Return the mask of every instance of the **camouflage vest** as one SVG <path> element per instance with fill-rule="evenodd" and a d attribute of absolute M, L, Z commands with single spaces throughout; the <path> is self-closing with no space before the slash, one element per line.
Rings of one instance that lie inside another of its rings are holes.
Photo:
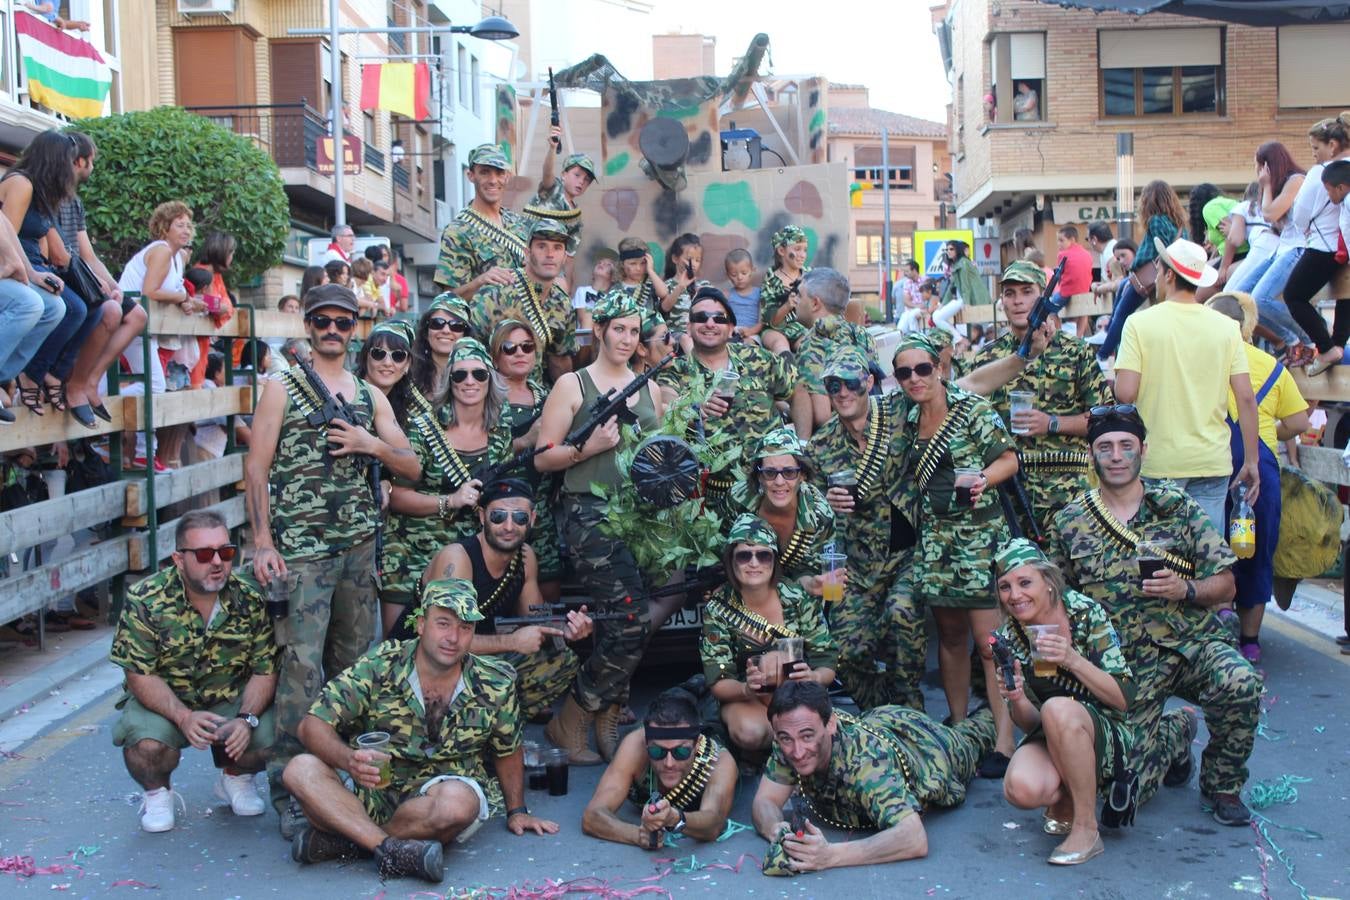
<path fill-rule="evenodd" d="M 316 429 L 307 423 L 307 415 L 318 406 L 302 373 L 292 367 L 276 376 L 288 393 L 270 479 L 272 487 L 272 528 L 276 547 L 285 559 L 333 556 L 374 537 L 376 512 L 367 480 L 368 463 L 364 457 L 333 457 L 328 454 L 326 428 Z M 357 378 L 357 397 L 350 403 L 357 413 L 358 424 L 370 429 L 373 418 L 372 388 Z"/>

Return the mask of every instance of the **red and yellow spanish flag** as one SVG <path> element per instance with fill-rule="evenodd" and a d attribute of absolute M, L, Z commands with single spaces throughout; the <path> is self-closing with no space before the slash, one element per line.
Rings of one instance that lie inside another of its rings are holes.
<path fill-rule="evenodd" d="M 430 73 L 427 63 L 384 63 L 362 65 L 361 109 L 386 109 L 411 119 L 422 120 L 429 117 Z"/>

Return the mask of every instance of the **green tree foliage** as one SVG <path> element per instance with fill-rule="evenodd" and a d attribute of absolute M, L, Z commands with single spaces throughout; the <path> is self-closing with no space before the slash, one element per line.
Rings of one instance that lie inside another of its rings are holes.
<path fill-rule="evenodd" d="M 249 140 L 201 116 L 173 107 L 161 107 L 154 110 L 80 121 L 75 128 L 91 136 L 98 149 L 94 173 L 79 191 L 87 212 L 88 231 L 102 259 L 115 274 L 150 239 L 147 224 L 156 205 L 175 199 L 192 207 L 200 241 L 211 230 L 234 234 L 238 247 L 228 279 L 233 284 L 251 279 L 280 262 L 289 228 L 289 206 L 278 169 L 270 156 Z"/>

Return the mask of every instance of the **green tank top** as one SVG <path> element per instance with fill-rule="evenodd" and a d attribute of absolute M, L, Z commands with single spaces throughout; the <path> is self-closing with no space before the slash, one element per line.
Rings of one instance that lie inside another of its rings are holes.
<path fill-rule="evenodd" d="M 618 486 L 620 479 L 615 460 L 617 448 L 583 460 L 565 471 L 564 478 L 564 492 L 570 494 L 590 494 L 590 484 L 595 483 L 612 489 Z M 659 423 L 648 385 L 639 392 L 636 405 L 631 408 L 638 417 L 638 433 L 655 431 Z M 581 369 L 577 374 L 582 390 L 582 403 L 572 421 L 569 431 L 579 427 L 589 415 L 592 402 L 600 394 L 588 371 Z"/>

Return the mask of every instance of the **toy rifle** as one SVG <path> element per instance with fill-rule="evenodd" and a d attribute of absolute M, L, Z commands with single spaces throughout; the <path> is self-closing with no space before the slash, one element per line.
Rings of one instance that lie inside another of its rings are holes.
<path fill-rule="evenodd" d="M 650 833 L 648 839 L 649 840 L 648 849 L 654 850 L 659 848 L 663 841 L 664 829 Z M 657 804 L 664 799 L 659 791 L 653 790 L 648 797 L 647 806 L 649 812 L 655 812 Z"/>
<path fill-rule="evenodd" d="M 569 607 L 562 603 L 533 605 L 529 607 L 530 616 L 500 617 L 493 620 L 497 627 L 509 627 L 513 629 L 530 625 L 555 627 L 566 623 Z M 593 621 L 612 621 L 629 623 L 637 621 L 637 614 L 630 612 L 592 613 L 588 611 L 586 615 Z M 558 651 L 565 649 L 566 643 L 562 635 L 550 635 L 550 641 L 554 649 Z"/>
<path fill-rule="evenodd" d="M 549 66 L 548 70 L 550 105 L 550 125 L 556 127 L 560 126 L 560 116 L 557 95 L 552 68 Z M 555 154 L 560 154 L 561 150 L 561 143 L 559 139 L 555 138 L 550 138 L 554 146 Z"/>
<path fill-rule="evenodd" d="M 636 394 L 662 369 L 675 359 L 676 353 L 672 352 L 650 368 L 635 377 L 621 390 L 613 388 L 596 398 L 591 404 L 589 417 L 563 439 L 563 443 L 580 450 L 594 431 L 612 417 L 616 417 L 621 425 L 633 425 L 637 423 L 636 414 L 627 406 L 627 400 Z"/>
<path fill-rule="evenodd" d="M 498 464 L 480 467 L 474 476 L 484 486 L 518 469 L 524 469 L 528 472 L 534 472 L 534 458 L 539 454 L 553 447 L 552 443 L 539 447 L 527 448 Z"/>
<path fill-rule="evenodd" d="M 1021 476 L 1021 455 L 1019 451 L 1019 472 L 998 488 L 999 498 L 1005 518 L 1014 537 L 1029 537 L 1038 545 L 1044 545 L 1045 538 L 1036 517 L 1035 512 Z M 1023 522 L 1027 527 L 1023 528 Z"/>
<path fill-rule="evenodd" d="M 988 639 L 996 664 L 1003 679 L 1005 690 L 1010 692 L 1015 690 L 1015 675 L 1014 658 L 1011 647 L 1006 639 L 997 634 L 991 634 Z"/>
<path fill-rule="evenodd" d="M 1068 299 L 1056 294 L 1057 286 L 1061 278 L 1067 259 L 1061 260 L 1053 272 L 1042 294 L 1038 299 L 1028 318 L 1027 329 L 1016 353 L 1024 359 L 1029 359 L 1033 335 L 1050 315 L 1056 314 L 1061 311 Z"/>

